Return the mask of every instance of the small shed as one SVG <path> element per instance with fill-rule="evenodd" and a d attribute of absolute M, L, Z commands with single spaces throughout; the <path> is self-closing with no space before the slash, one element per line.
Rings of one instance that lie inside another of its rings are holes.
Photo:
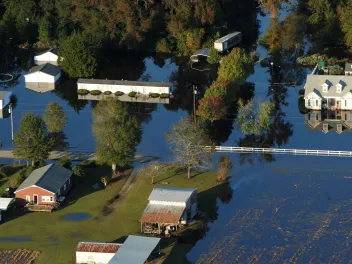
<path fill-rule="evenodd" d="M 182 228 L 182 224 L 185 224 L 197 214 L 197 189 L 189 188 L 177 188 L 157 187 L 159 188 L 154 188 L 148 199 L 149 203 L 146 207 L 140 220 L 141 224 L 141 232 L 146 233 L 155 234 L 168 233 L 172 231 L 177 231 L 178 228 Z"/>
<path fill-rule="evenodd" d="M 52 64 L 48 63 L 31 68 L 24 76 L 26 84 L 27 83 L 55 83 L 60 79 L 61 75 L 61 69 L 58 67 Z"/>
<path fill-rule="evenodd" d="M 233 32 L 222 37 L 214 42 L 214 47 L 217 51 L 222 52 L 224 52 L 230 49 L 236 45 L 240 44 L 242 40 L 242 33 L 240 32 Z"/>
<path fill-rule="evenodd" d="M 89 242 L 79 242 L 77 247 L 76 250 L 76 263 L 79 264 L 87 263 L 104 264 L 108 264 L 109 262 L 114 256 L 121 246 L 121 244 L 117 243 L 109 243 Z"/>
<path fill-rule="evenodd" d="M 108 264 L 143 264 L 149 261 L 147 260 L 154 258 L 153 253 L 156 249 L 155 257 L 159 257 L 160 251 L 157 247 L 160 241 L 160 238 L 148 237 L 136 236 L 130 235 L 122 245 L 113 257 Z"/>
<path fill-rule="evenodd" d="M 7 210 L 10 203 L 12 202 L 13 198 L 0 198 L 0 223 L 2 219 L 2 211 L 6 211 Z"/>
<path fill-rule="evenodd" d="M 12 93 L 11 91 L 0 91 L 0 109 L 3 109 L 10 104 L 10 101 Z"/>
<path fill-rule="evenodd" d="M 345 68 L 344 73 L 345 71 L 345 76 L 352 76 L 352 63 L 345 63 Z"/>
<path fill-rule="evenodd" d="M 41 53 L 40 53 L 35 56 L 34 55 L 34 60 L 35 64 L 39 65 L 47 63 L 51 63 L 52 64 L 57 65 L 58 56 L 57 53 L 57 49 L 55 48 L 53 48 Z"/>

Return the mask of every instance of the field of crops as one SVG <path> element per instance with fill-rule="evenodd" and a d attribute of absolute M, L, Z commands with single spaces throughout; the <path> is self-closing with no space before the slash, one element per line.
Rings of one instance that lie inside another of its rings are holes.
<path fill-rule="evenodd" d="M 25 249 L 19 249 L 15 250 L 0 250 L 0 263 L 3 264 L 32 264 L 39 255 L 40 253 L 37 251 L 32 251 Z"/>

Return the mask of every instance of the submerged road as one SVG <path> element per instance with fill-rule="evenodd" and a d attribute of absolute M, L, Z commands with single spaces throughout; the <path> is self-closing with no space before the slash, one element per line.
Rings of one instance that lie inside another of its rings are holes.
<path fill-rule="evenodd" d="M 61 157 L 68 156 L 72 161 L 89 160 L 95 160 L 96 156 L 95 152 L 90 152 L 70 151 L 51 151 L 48 160 L 57 160 L 61 158 Z M 159 157 L 140 155 L 142 154 L 137 154 L 135 157 L 135 161 L 144 162 L 146 162 L 159 159 Z M 1 150 L 0 153 L 0 159 L 16 159 L 16 158 L 13 154 L 12 150 Z"/>

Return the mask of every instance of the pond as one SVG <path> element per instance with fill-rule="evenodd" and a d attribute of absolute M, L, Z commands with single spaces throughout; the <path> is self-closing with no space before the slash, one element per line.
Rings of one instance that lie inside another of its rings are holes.
<path fill-rule="evenodd" d="M 71 214 L 67 214 L 63 216 L 62 217 L 63 220 L 76 221 L 81 221 L 89 219 L 91 216 L 90 214 L 86 213 L 69 213 Z"/>
<path fill-rule="evenodd" d="M 17 236 L 15 237 L 0 237 L 0 242 L 29 242 L 31 241 L 31 237 L 29 236 Z"/>

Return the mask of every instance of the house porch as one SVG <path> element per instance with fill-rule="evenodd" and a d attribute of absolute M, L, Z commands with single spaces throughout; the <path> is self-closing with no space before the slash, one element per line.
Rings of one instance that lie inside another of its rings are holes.
<path fill-rule="evenodd" d="M 30 211 L 45 212 L 51 212 L 56 208 L 56 204 L 40 205 L 28 203 L 25 207 L 26 208 Z"/>

